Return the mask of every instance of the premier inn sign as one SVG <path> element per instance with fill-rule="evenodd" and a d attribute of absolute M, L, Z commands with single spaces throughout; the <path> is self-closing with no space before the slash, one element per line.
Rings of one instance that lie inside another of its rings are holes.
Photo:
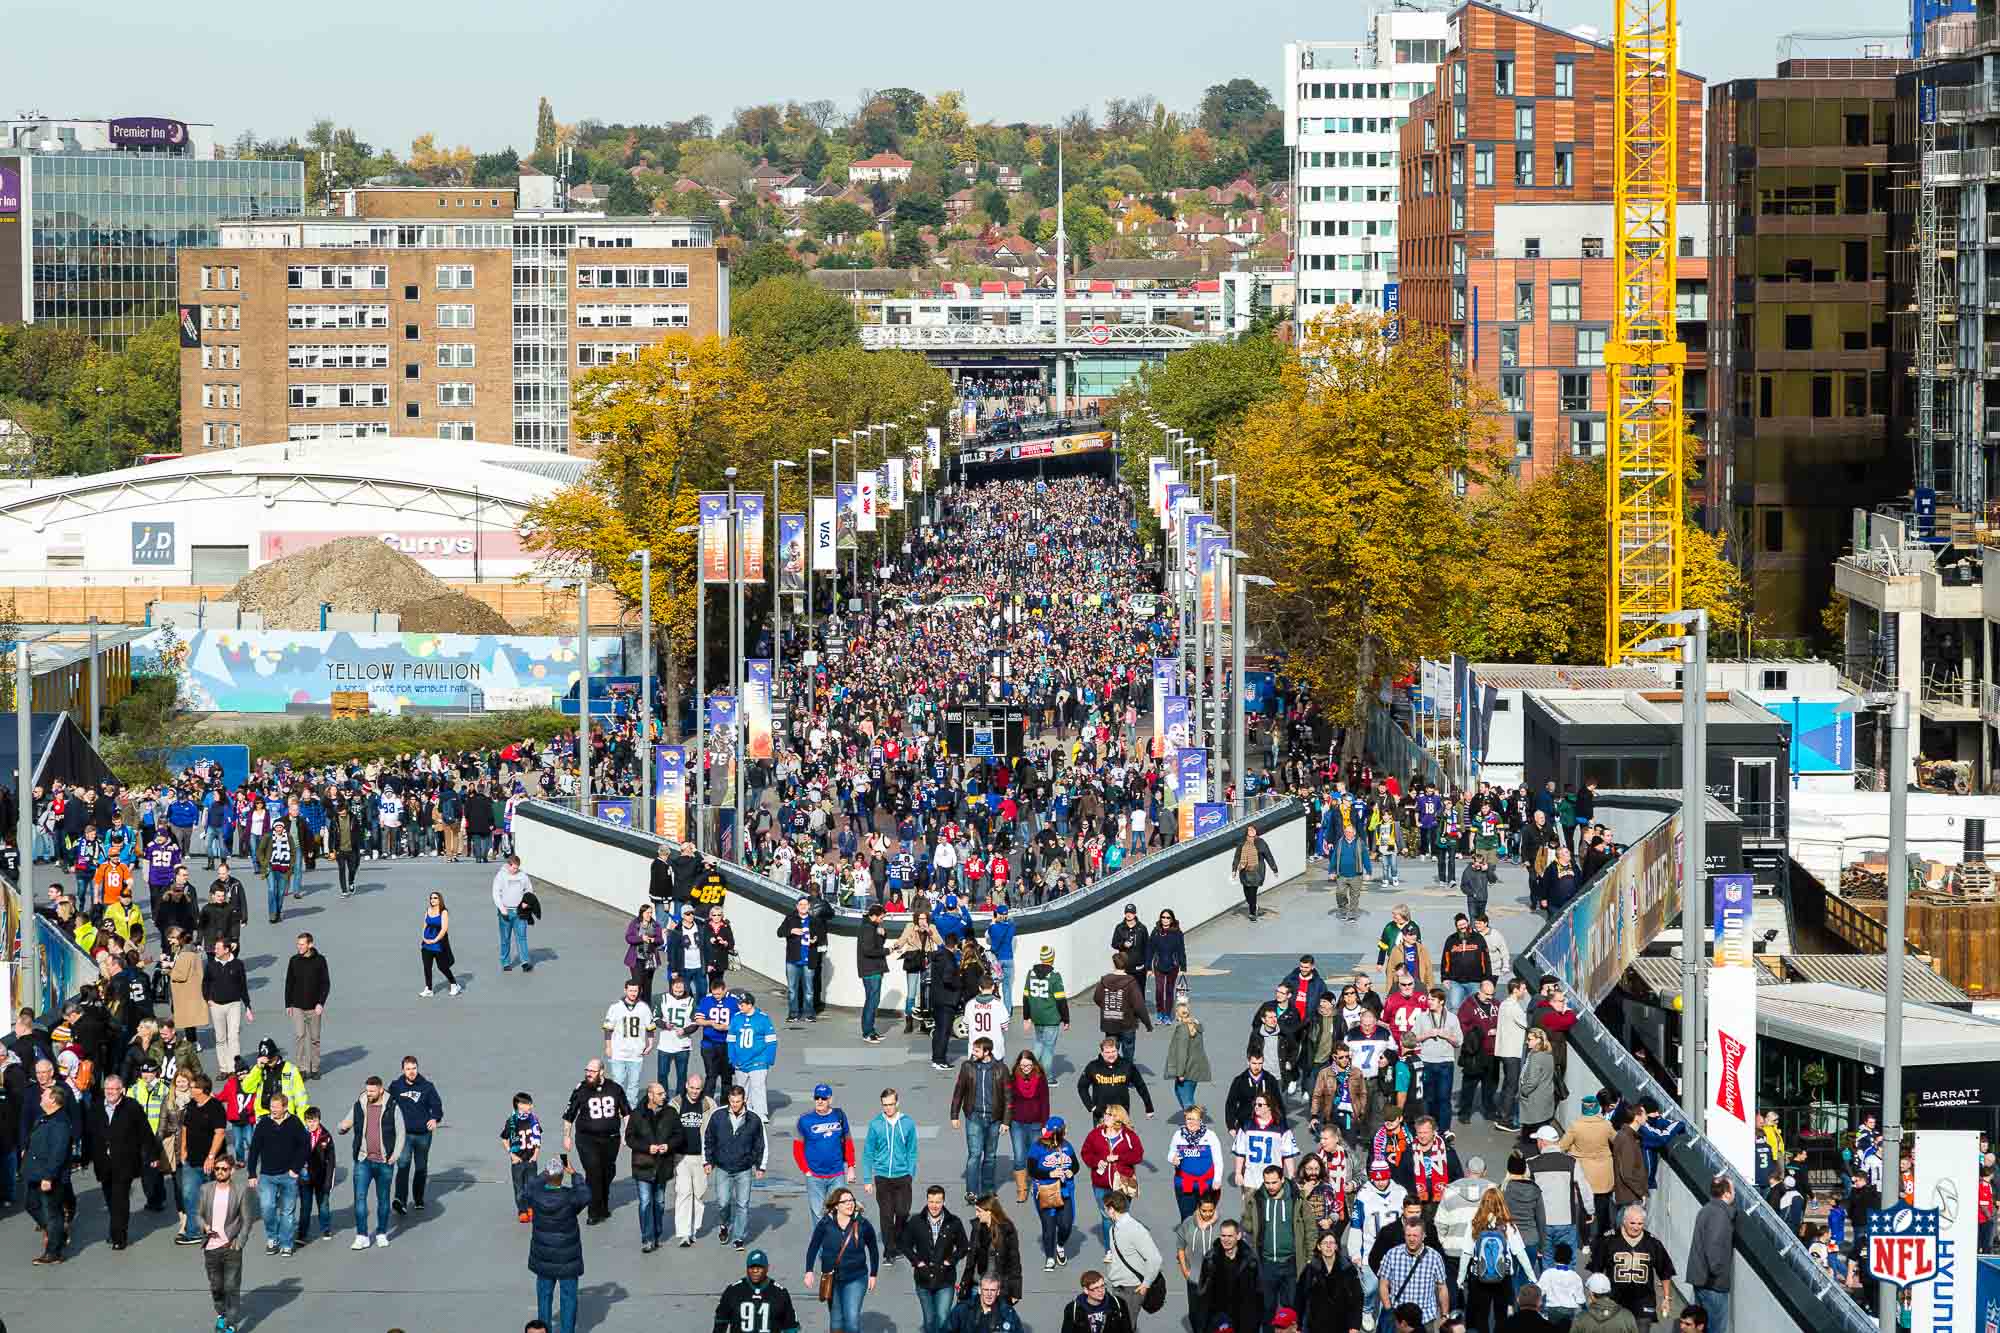
<path fill-rule="evenodd" d="M 155 148 L 176 149 L 184 147 L 188 140 L 188 130 L 186 124 L 177 120 L 153 117 L 120 117 L 108 122 L 108 135 L 112 147 L 146 149 Z"/>

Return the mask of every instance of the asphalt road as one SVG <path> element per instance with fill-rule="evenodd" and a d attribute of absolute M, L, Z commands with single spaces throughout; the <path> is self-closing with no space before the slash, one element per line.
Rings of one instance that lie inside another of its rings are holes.
<path fill-rule="evenodd" d="M 491 868 L 429 860 L 364 864 L 358 896 L 340 900 L 324 868 L 278 927 L 253 919 L 244 936 L 257 1020 L 246 1026 L 246 1050 L 267 1033 L 290 1049 L 282 998 L 283 968 L 297 930 L 313 931 L 333 971 L 321 1080 L 308 1087 L 333 1122 L 344 1116 L 367 1075 L 394 1078 L 402 1055 L 416 1053 L 445 1098 L 446 1118 L 435 1139 L 429 1209 L 395 1220 L 391 1248 L 353 1253 L 347 1140 L 334 1193 L 336 1233 L 285 1260 L 263 1254 L 261 1229 L 245 1252 L 245 1328 L 512 1332 L 533 1315 L 533 1282 L 526 1269 L 527 1229 L 516 1222 L 499 1132 L 516 1089 L 532 1090 L 551 1135 L 584 1062 L 599 1052 L 599 1021 L 623 979 L 623 919 L 566 894 L 548 894 L 549 915 L 534 933 L 536 972 L 500 974 L 489 890 Z M 860 1132 L 883 1085 L 898 1086 L 923 1136 L 918 1184 L 945 1183 L 958 1213 L 964 1142 L 945 1122 L 950 1076 L 929 1070 L 927 1038 L 895 1034 L 880 1047 L 860 1044 L 855 1014 L 831 1011 L 819 1024 L 781 1031 L 781 1054 L 772 1081 L 772 1171 L 752 1207 L 753 1243 L 769 1248 L 809 1331 L 825 1328 L 824 1310 L 798 1285 L 808 1233 L 789 1140 L 811 1083 L 827 1081 Z M 113 1253 L 96 1184 L 84 1173 L 71 1262 L 48 1270 L 29 1266 L 39 1242 L 19 1208 L 0 1218 L 0 1316 L 13 1328 L 203 1328 L 214 1321 L 198 1251 L 171 1244 L 172 1216 L 134 1212 L 132 1247 Z M 1192 991 L 1218 1079 L 1233 1077 L 1252 1006 L 1307 948 L 1333 973 L 1372 950 L 1390 902 L 1410 901 L 1429 941 L 1443 939 L 1459 899 L 1441 889 L 1370 890 L 1359 928 L 1338 923 L 1319 870 L 1263 897 L 1272 912 L 1254 924 L 1236 913 L 1191 937 Z M 585 1231 L 587 1272 L 580 1285 L 580 1328 L 709 1327 L 717 1293 L 741 1273 L 740 1257 L 715 1245 L 712 1201 L 700 1248 L 640 1255 L 634 1190 L 621 1160 L 611 1222 Z M 1031 1328 L 1054 1333 L 1079 1276 L 1100 1257 L 1093 1239 L 1066 1268 L 1042 1272 L 1031 1208 L 1011 1204 L 1010 1162 L 1000 1161 L 1001 1194 L 1023 1235 L 1027 1290 L 1020 1312 Z M 1166 1038 L 1141 1034 L 1140 1060 L 1156 1085 L 1162 1118 L 1137 1122 L 1148 1153 L 1136 1212 L 1170 1255 L 1175 1210 L 1163 1160 L 1173 1094 L 1158 1073 Z M 437 887 L 454 910 L 454 942 L 466 993 L 422 999 L 417 940 L 425 893 Z M 918 1327 L 907 1268 L 886 1269 L 862 1320 L 867 1333 Z M 1074 1073 L 1095 1047 L 1095 1012 L 1083 1007 L 1058 1052 L 1056 1111 L 1075 1119 Z M 1461 1133 L 1461 1153 L 1485 1152 L 1497 1176 L 1500 1137 L 1480 1126 Z M 1495 897 L 1496 917 L 1517 947 L 1530 931 L 1526 910 Z M 1099 958 L 1058 960 L 1072 987 L 1085 987 L 1107 963 Z M 1185 1293 L 1171 1280 L 1167 1307 L 1151 1326 L 1184 1326 Z M 1224 1087 L 1205 1084 L 1202 1099 L 1217 1104 Z"/>

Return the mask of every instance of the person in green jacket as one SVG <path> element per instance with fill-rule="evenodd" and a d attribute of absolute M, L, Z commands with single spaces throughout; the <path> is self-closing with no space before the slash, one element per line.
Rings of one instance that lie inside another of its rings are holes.
<path fill-rule="evenodd" d="M 1244 1235 L 1258 1264 L 1259 1278 L 1268 1310 L 1291 1305 L 1298 1272 L 1311 1251 L 1301 1234 L 1301 1214 L 1295 1189 L 1278 1165 L 1265 1166 L 1260 1190 L 1244 1198 L 1242 1224 Z"/>
<path fill-rule="evenodd" d="M 1042 946 L 1037 962 L 1025 976 L 1022 987 L 1024 1016 L 1032 1033 L 1035 1053 L 1045 1071 L 1054 1072 L 1053 1057 L 1058 1034 L 1069 1029 L 1070 1017 L 1067 994 L 1062 975 L 1054 968 L 1055 953 L 1052 947 Z"/>
<path fill-rule="evenodd" d="M 1205 1047 L 1202 1024 L 1193 1016 L 1189 1002 L 1183 998 L 1176 1003 L 1164 1073 L 1172 1080 L 1177 1101 L 1182 1111 L 1194 1107 L 1198 1083 L 1212 1080 L 1212 1071 Z"/>

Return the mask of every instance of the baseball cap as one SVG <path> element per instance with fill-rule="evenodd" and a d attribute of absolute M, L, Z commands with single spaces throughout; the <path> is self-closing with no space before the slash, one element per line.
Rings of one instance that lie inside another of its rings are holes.
<path fill-rule="evenodd" d="M 1009 907 L 1006 903 L 996 904 L 993 910 L 994 916 L 1007 916 L 1011 912 Z"/>
<path fill-rule="evenodd" d="M 767 1252 L 761 1249 L 750 1250 L 746 1257 L 746 1268 L 761 1267 L 769 1268 L 769 1261 Z"/>
<path fill-rule="evenodd" d="M 1135 903 L 1129 902 L 1124 906 L 1123 911 L 1136 914 L 1137 908 Z"/>
<path fill-rule="evenodd" d="M 1044 1133 L 1059 1133 L 1065 1131 L 1066 1123 L 1062 1116 L 1051 1116 L 1044 1124 Z"/>
<path fill-rule="evenodd" d="M 1593 1096 L 1585 1096 L 1581 1103 L 1581 1110 L 1584 1115 L 1594 1115 L 1599 1112 L 1600 1106 L 1598 1099 Z"/>
<path fill-rule="evenodd" d="M 1593 1273 L 1587 1281 L 1587 1288 L 1590 1293 L 1596 1295 L 1608 1295 L 1611 1291 L 1611 1282 L 1607 1275 L 1600 1273 Z"/>
<path fill-rule="evenodd" d="M 1544 1125 L 1535 1132 L 1534 1138 L 1536 1142 L 1550 1143 L 1559 1142 L 1561 1135 L 1552 1125 Z"/>
<path fill-rule="evenodd" d="M 812 1093 L 813 1099 L 830 1099 L 833 1094 L 829 1085 L 822 1083 L 814 1086 Z"/>
<path fill-rule="evenodd" d="M 1297 1323 L 1297 1315 L 1295 1311 L 1288 1307 L 1281 1306 L 1272 1313 L 1271 1320 L 1272 1325 L 1279 1328 L 1296 1327 Z"/>
<path fill-rule="evenodd" d="M 958 897 L 954 894 L 948 894 L 943 902 L 946 907 L 956 907 L 958 904 Z"/>

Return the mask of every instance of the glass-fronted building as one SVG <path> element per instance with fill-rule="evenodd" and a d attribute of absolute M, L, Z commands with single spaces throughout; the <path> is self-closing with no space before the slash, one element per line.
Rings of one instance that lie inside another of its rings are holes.
<path fill-rule="evenodd" d="M 125 145 L 95 149 L 71 136 L 0 149 L 0 323 L 48 323 L 81 330 L 111 348 L 176 308 L 179 248 L 215 245 L 222 218 L 293 217 L 303 214 L 304 167 L 297 161 L 222 160 Z"/>

